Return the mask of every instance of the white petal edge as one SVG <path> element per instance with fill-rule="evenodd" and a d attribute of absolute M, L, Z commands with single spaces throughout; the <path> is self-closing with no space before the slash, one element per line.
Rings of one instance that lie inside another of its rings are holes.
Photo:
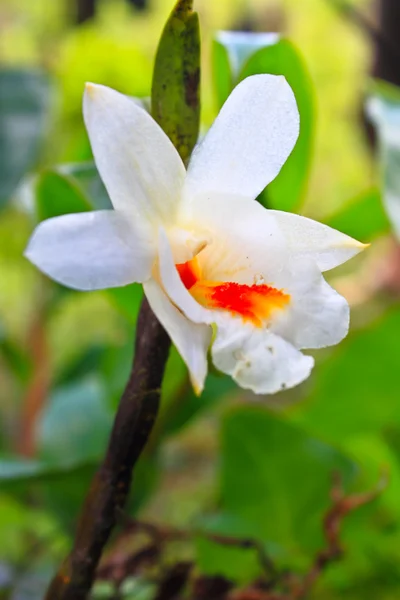
<path fill-rule="evenodd" d="M 115 211 L 110 210 L 66 215 L 49 219 L 38 225 L 31 238 L 24 255 L 44 273 L 61 284 L 79 290 L 93 290 L 122 286 L 135 282 L 142 282 L 149 278 L 155 255 L 155 249 L 148 239 L 142 238 L 132 228 L 124 216 Z"/>
<path fill-rule="evenodd" d="M 181 192 L 186 173 L 181 158 L 168 137 L 150 115 L 130 98 L 104 86 L 88 83 L 85 90 L 83 108 L 85 121 L 97 167 L 115 208 L 132 214 L 139 220 L 149 223 L 172 222 L 181 196 Z"/>
<path fill-rule="evenodd" d="M 189 200 L 198 197 L 208 196 L 213 193 L 232 194 L 253 200 L 277 175 L 293 149 L 299 134 L 299 114 L 293 91 L 283 76 L 261 74 L 248 77 L 238 84 L 223 106 L 218 116 L 203 140 L 195 149 L 189 164 L 185 188 L 185 198 Z"/>
<path fill-rule="evenodd" d="M 324 224 L 322 224 L 309 218 L 281 211 L 271 210 L 269 212 L 275 217 L 281 230 L 285 237 L 291 253 L 298 257 L 311 258 L 316 262 L 321 271 L 326 271 L 336 267 L 350 259 L 366 248 L 369 244 L 364 244 Z"/>
<path fill-rule="evenodd" d="M 290 303 L 283 311 L 276 311 L 270 327 L 272 333 L 279 335 L 299 349 L 316 349 L 334 345 L 340 342 L 347 334 L 349 329 L 350 309 L 346 299 L 336 292 L 324 279 L 317 265 L 312 260 L 296 259 L 291 261 L 290 271 L 282 272 L 278 280 L 278 285 L 284 287 L 290 295 Z"/>
<path fill-rule="evenodd" d="M 304 355 L 285 340 L 266 329 L 256 328 L 238 321 L 236 318 L 226 316 L 217 323 L 218 328 L 216 338 L 212 347 L 212 356 L 215 366 L 221 371 L 230 375 L 243 388 L 252 390 L 255 394 L 271 394 L 294 387 L 306 379 L 310 374 L 314 364 L 313 357 Z"/>
<path fill-rule="evenodd" d="M 215 320 L 213 316 L 214 311 L 208 310 L 200 305 L 191 295 L 185 287 L 181 279 L 175 266 L 171 247 L 165 231 L 160 228 L 159 235 L 159 269 L 161 282 L 167 294 L 172 301 L 192 322 L 197 323 L 211 324 Z"/>
<path fill-rule="evenodd" d="M 195 324 L 188 320 L 171 302 L 156 280 L 152 279 L 144 284 L 144 291 L 151 307 L 160 322 L 166 330 L 188 368 L 192 384 L 197 394 L 200 394 L 203 389 L 208 368 L 207 353 L 211 342 L 212 330 L 210 326 Z"/>

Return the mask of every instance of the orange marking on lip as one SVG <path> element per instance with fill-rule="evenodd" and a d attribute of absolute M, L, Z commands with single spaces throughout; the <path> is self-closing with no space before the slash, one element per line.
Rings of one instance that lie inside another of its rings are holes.
<path fill-rule="evenodd" d="M 199 303 L 207 308 L 223 310 L 228 310 L 231 314 L 241 316 L 243 320 L 250 321 L 256 326 L 261 327 L 263 322 L 270 317 L 274 310 L 283 308 L 290 302 L 290 295 L 281 290 L 265 284 L 257 284 L 249 285 L 232 282 L 214 282 L 201 279 L 201 273 L 197 258 L 176 266 L 181 279 L 185 286 Z"/>
<path fill-rule="evenodd" d="M 198 263 L 198 259 L 196 257 L 191 260 L 184 263 L 177 264 L 175 265 L 177 269 L 181 279 L 183 283 L 188 290 L 200 279 L 200 268 Z"/>

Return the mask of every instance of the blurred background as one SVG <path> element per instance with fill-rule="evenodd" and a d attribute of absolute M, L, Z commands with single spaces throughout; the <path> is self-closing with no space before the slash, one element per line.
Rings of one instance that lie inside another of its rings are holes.
<path fill-rule="evenodd" d="M 295 151 L 279 176 L 259 200 L 269 207 L 298 212 L 322 221 L 372 245 L 370 249 L 327 278 L 352 304 L 352 323 L 349 337 L 336 348 L 316 352 L 316 366 L 310 379 L 297 389 L 261 399 L 236 388 L 230 379 L 211 373 L 202 398 L 193 396 L 181 358 L 172 349 L 164 382 L 161 415 L 135 476 L 133 493 L 127 516 L 171 529 L 171 540 L 160 561 L 150 560 L 150 573 L 138 559 L 126 565 L 126 557 L 137 557 L 143 539 L 124 530 L 111 542 L 92 598 L 156 598 L 157 580 L 177 561 L 193 564 L 197 574 L 248 587 L 271 576 L 260 556 L 266 554 L 278 570 L 299 577 L 308 570 L 324 544 L 324 519 L 331 504 L 332 476 L 338 473 L 347 494 L 375 490 L 384 477 L 388 483 L 373 500 L 345 519 L 340 538 L 344 555 L 318 577 L 310 598 L 396 600 L 400 594 L 400 251 L 396 237 L 400 232 L 400 91 L 400 6 L 397 0 L 301 0 L 196 0 L 202 35 L 202 124 L 205 132 L 235 82 L 255 72 L 284 73 L 294 89 L 301 113 L 301 136 Z M 43 276 L 21 255 L 36 222 L 54 215 L 108 206 L 109 201 L 95 170 L 80 108 L 85 81 L 105 84 L 138 98 L 149 97 L 156 44 L 173 4 L 170 0 L 0 0 L 0 600 L 34 600 L 42 598 L 49 578 L 70 547 L 77 515 L 91 478 L 103 454 L 118 401 L 130 370 L 136 319 L 141 297 L 140 286 L 89 293 L 68 291 Z M 219 30 L 248 31 L 245 45 Z M 278 32 L 282 37 L 269 39 L 252 37 L 252 32 Z M 224 597 L 197 590 L 198 600 Z M 216 536 L 229 536 L 239 544 L 220 544 Z M 255 543 L 244 549 L 239 543 L 246 538 Z"/>

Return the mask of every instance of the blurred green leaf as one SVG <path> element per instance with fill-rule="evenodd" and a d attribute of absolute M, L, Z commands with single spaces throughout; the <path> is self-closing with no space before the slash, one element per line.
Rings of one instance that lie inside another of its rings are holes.
<path fill-rule="evenodd" d="M 387 233 L 390 229 L 390 224 L 383 207 L 381 195 L 378 189 L 372 188 L 361 194 L 351 202 L 347 204 L 338 212 L 331 215 L 324 219 L 325 223 L 332 227 L 349 235 L 363 242 L 367 242 L 380 235 Z"/>
<path fill-rule="evenodd" d="M 156 56 L 153 77 L 151 98 L 152 102 L 152 115 L 169 137 L 178 151 L 183 161 L 187 162 L 198 137 L 200 118 L 200 37 L 198 15 L 192 10 L 193 0 L 178 0 L 178 1 L 167 22 L 160 40 Z"/>
<path fill-rule="evenodd" d="M 31 370 L 32 362 L 26 351 L 15 344 L 12 340 L 5 337 L 3 339 L 0 335 L 0 356 L 10 370 L 22 383 L 27 384 L 28 380 L 31 375 Z"/>
<path fill-rule="evenodd" d="M 307 403 L 293 409 L 293 417 L 304 426 L 327 439 L 336 440 L 341 443 L 356 434 L 378 433 L 387 427 L 400 422 L 399 383 L 398 370 L 398 343 L 400 327 L 400 310 L 396 308 L 389 312 L 365 329 L 353 333 L 336 348 L 325 362 L 319 365 L 313 376 L 314 388 L 308 396 Z M 384 358 L 380 358 L 380 353 L 384 353 Z"/>
<path fill-rule="evenodd" d="M 117 288 L 111 288 L 106 291 L 115 306 L 128 320 L 132 325 L 136 325 L 138 315 L 143 295 L 143 287 L 139 284 L 131 284 L 126 286 Z"/>
<path fill-rule="evenodd" d="M 94 162 L 84 162 L 80 163 L 65 164 L 57 166 L 57 171 L 62 175 L 64 175 L 72 179 L 79 187 L 90 203 L 92 209 L 111 209 L 112 205 L 107 192 L 95 166 Z"/>
<path fill-rule="evenodd" d="M 213 40 L 212 53 L 213 81 L 218 107 L 220 108 L 228 97 L 234 86 L 228 51 L 224 44 L 221 43 L 218 38 Z"/>
<path fill-rule="evenodd" d="M 90 378 L 77 383 L 68 385 L 55 391 L 50 398 L 42 415 L 38 428 L 37 438 L 38 454 L 47 464 L 63 464 L 67 460 L 75 463 L 95 461 L 101 457 L 106 445 L 112 422 L 112 414 L 105 396 L 105 389 L 98 379 Z"/>
<path fill-rule="evenodd" d="M 397 237 L 400 237 L 400 99 L 396 99 L 395 96 L 391 97 L 387 95 L 375 96 L 370 98 L 368 104 L 368 112 L 376 127 L 378 135 L 380 154 L 381 167 L 383 180 L 382 184 L 383 188 L 383 198 L 386 210 Z"/>
<path fill-rule="evenodd" d="M 229 376 L 209 374 L 206 380 L 206 384 L 201 396 L 197 396 L 194 392 L 186 373 L 185 367 L 185 377 L 181 382 L 181 386 L 172 399 L 173 406 L 168 406 L 165 415 L 162 413 L 161 418 L 165 419 L 163 427 L 163 432 L 167 435 L 173 435 L 185 427 L 189 425 L 191 421 L 201 413 L 210 409 L 225 398 L 231 393 L 237 391 L 237 386 Z"/>
<path fill-rule="evenodd" d="M 219 31 L 216 35 L 213 44 L 213 71 L 219 107 L 225 102 L 233 88 L 238 83 L 241 71 L 249 58 L 257 51 L 278 43 L 279 41 L 279 34 L 241 31 Z"/>
<path fill-rule="evenodd" d="M 315 549 L 322 543 L 322 521 L 324 512 L 329 504 L 333 472 L 340 472 L 348 484 L 355 472 L 355 465 L 336 449 L 261 408 L 245 407 L 234 410 L 227 414 L 223 422 L 222 435 L 221 500 L 223 509 L 249 523 L 248 537 L 283 545 L 288 552 Z"/>
<path fill-rule="evenodd" d="M 12 456 L 4 456 L 0 458 L 0 487 L 2 492 L 7 492 L 16 488 L 27 492 L 27 484 L 35 484 L 45 482 L 68 479 L 68 475 L 74 475 L 81 472 L 92 471 L 94 465 L 92 462 L 84 463 L 76 463 L 69 461 L 67 457 L 64 463 L 56 465 L 47 463 L 41 460 L 30 460 Z"/>
<path fill-rule="evenodd" d="M 44 132 L 48 115 L 50 95 L 48 81 L 44 75 L 33 71 L 11 69 L 7 70 L 3 69 L 0 73 L 0 206 L 10 198 L 23 176 L 34 164 Z"/>
<path fill-rule="evenodd" d="M 201 572 L 210 575 L 221 575 L 240 584 L 245 584 L 256 579 L 261 575 L 262 569 L 261 561 L 263 557 L 259 554 L 265 552 L 276 560 L 279 550 L 271 544 L 267 548 L 261 542 L 258 546 L 258 550 L 250 544 L 240 546 L 240 541 L 248 541 L 254 543 L 254 539 L 249 538 L 248 532 L 252 529 L 251 525 L 240 518 L 237 514 L 233 515 L 226 512 L 216 514 L 210 514 L 202 515 L 196 522 L 199 533 L 196 539 L 196 549 L 198 565 Z M 210 539 L 209 534 L 216 535 L 237 540 L 237 544 L 224 545 Z"/>
<path fill-rule="evenodd" d="M 70 213 L 84 212 L 91 209 L 90 203 L 73 179 L 52 170 L 46 170 L 40 174 L 36 182 L 36 208 L 39 221 L 58 216 Z"/>

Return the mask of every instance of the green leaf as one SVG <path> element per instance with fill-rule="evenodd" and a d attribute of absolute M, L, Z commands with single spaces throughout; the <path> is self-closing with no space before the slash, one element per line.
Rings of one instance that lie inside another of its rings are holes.
<path fill-rule="evenodd" d="M 65 164 L 57 166 L 57 171 L 61 174 L 73 179 L 90 202 L 92 208 L 100 210 L 105 209 L 111 209 L 112 205 L 107 192 L 94 163 L 92 162 L 84 162 L 80 163 Z"/>
<path fill-rule="evenodd" d="M 226 512 L 216 514 L 207 514 L 200 517 L 196 523 L 199 533 L 196 539 L 196 550 L 198 567 L 202 573 L 209 575 L 220 575 L 236 582 L 240 585 L 248 583 L 258 578 L 261 574 L 262 569 L 260 561 L 260 554 L 254 547 L 241 547 L 239 543 L 230 545 L 223 545 L 210 539 L 209 534 L 240 540 L 249 540 L 254 543 L 254 539 L 250 540 L 248 533 L 251 528 L 250 524 L 244 521 L 239 517 Z M 261 543 L 259 548 L 275 559 L 277 555 L 276 549 L 271 545 L 267 548 Z"/>
<path fill-rule="evenodd" d="M 32 166 L 36 160 L 39 149 L 44 133 L 49 107 L 49 85 L 45 76 L 37 72 L 22 70 L 10 69 L 0 71 L 0 207 L 10 198 L 24 175 Z"/>
<path fill-rule="evenodd" d="M 75 213 L 87 211 L 91 209 L 90 203 L 85 196 L 74 180 L 53 170 L 46 170 L 39 175 L 36 184 L 36 204 L 37 214 L 39 221 L 58 216 L 70 213 Z"/>
<path fill-rule="evenodd" d="M 372 188 L 361 194 L 356 198 L 344 206 L 340 211 L 333 214 L 324 219 L 326 224 L 361 241 L 367 242 L 378 236 L 385 234 L 390 230 L 390 224 L 384 210 L 380 193 L 378 189 Z"/>
<path fill-rule="evenodd" d="M 95 461 L 101 457 L 105 449 L 112 422 L 112 413 L 108 405 L 104 388 L 97 379 L 91 378 L 77 383 L 68 385 L 54 392 L 50 398 L 42 415 L 38 428 L 37 443 L 39 456 L 48 464 L 62 464 L 67 461 L 76 463 Z"/>
<path fill-rule="evenodd" d="M 313 86 L 309 75 L 302 58 L 294 45 L 287 40 L 281 39 L 276 43 L 255 52 L 244 65 L 239 76 L 239 81 L 253 74 L 266 73 L 285 76 L 295 95 L 300 115 L 300 133 L 296 146 L 278 175 L 261 196 L 260 200 L 266 207 L 282 210 L 295 212 L 300 206 L 305 193 L 311 162 L 314 136 L 315 104 Z"/>
<path fill-rule="evenodd" d="M 382 175 L 383 197 L 385 207 L 393 228 L 397 236 L 400 237 L 400 99 L 396 99 L 394 95 L 390 97 L 387 95 L 375 96 L 369 99 L 368 108 L 369 113 L 377 129 L 379 144 Z"/>
<path fill-rule="evenodd" d="M 321 542 L 322 519 L 330 498 L 331 477 L 334 472 L 340 472 L 348 483 L 354 474 L 354 464 L 336 449 L 261 408 L 245 407 L 231 411 L 224 419 L 222 434 L 221 501 L 223 510 L 249 523 L 248 537 L 271 542 L 285 547 L 287 551 L 297 552 L 304 550 L 316 549 Z"/>
<path fill-rule="evenodd" d="M 167 406 L 163 428 L 163 432 L 167 435 L 173 435 L 190 424 L 193 419 L 201 413 L 207 411 L 213 407 L 238 388 L 230 376 L 209 374 L 206 380 L 205 387 L 200 397 L 195 394 L 187 376 L 186 377 L 186 388 L 184 381 L 179 394 L 172 401 L 174 405 L 172 410 Z"/>
<path fill-rule="evenodd" d="M 240 31 L 218 31 L 213 44 L 213 56 L 212 54 L 214 81 L 216 88 L 218 102 L 220 107 L 225 102 L 233 88 L 239 81 L 240 74 L 247 60 L 257 51 L 275 44 L 279 42 L 279 35 L 274 33 L 244 32 Z"/>
<path fill-rule="evenodd" d="M 308 395 L 307 403 L 297 407 L 293 412 L 293 417 L 304 426 L 327 439 L 337 440 L 341 443 L 355 435 L 381 432 L 394 423 L 400 423 L 399 383 L 398 370 L 398 354 L 400 323 L 400 309 L 396 308 L 368 326 L 368 329 L 357 331 L 350 335 L 336 348 L 325 362 L 319 365 L 314 374 L 314 390 Z"/>
<path fill-rule="evenodd" d="M 138 315 L 143 295 L 143 287 L 139 284 L 131 284 L 126 286 L 117 288 L 111 288 L 106 291 L 115 306 L 128 320 L 132 325 L 136 325 Z"/>
<path fill-rule="evenodd" d="M 234 86 L 232 73 L 228 51 L 226 47 L 217 39 L 213 40 L 212 51 L 213 79 L 214 87 L 219 108 L 222 106 L 228 97 Z"/>
<path fill-rule="evenodd" d="M 77 463 L 66 461 L 61 465 L 52 465 L 40 460 L 29 460 L 11 456 L 0 458 L 0 481 L 2 492 L 8 492 L 16 488 L 27 491 L 27 485 L 45 482 L 53 482 L 81 472 L 92 471 L 95 465 L 91 462 L 85 463 Z"/>
<path fill-rule="evenodd" d="M 193 0 L 179 0 L 169 18 L 162 34 L 156 55 L 152 86 L 152 115 L 167 134 L 178 151 L 183 161 L 187 162 L 198 137 L 200 118 L 200 38 L 198 16 L 192 9 Z"/>

